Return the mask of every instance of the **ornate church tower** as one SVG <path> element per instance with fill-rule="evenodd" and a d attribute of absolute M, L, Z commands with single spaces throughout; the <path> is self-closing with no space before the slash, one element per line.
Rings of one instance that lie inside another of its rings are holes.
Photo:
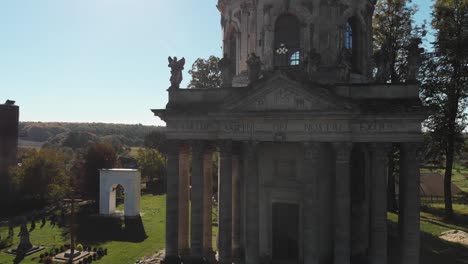
<path fill-rule="evenodd" d="M 269 71 L 280 69 L 291 72 L 316 82 L 330 83 L 357 82 L 366 82 L 371 78 L 372 66 L 371 58 L 372 50 L 372 19 L 374 4 L 372 0 L 219 0 L 218 7 L 221 13 L 221 24 L 223 28 L 223 40 L 224 52 L 230 58 L 232 71 L 237 75 L 247 70 L 247 60 L 253 52 L 261 59 L 263 70 Z"/>
<path fill-rule="evenodd" d="M 378 81 L 372 80 L 372 18 L 375 0 L 218 0 L 224 44 L 224 57 L 219 63 L 223 87 L 207 89 L 185 89 L 179 88 L 184 60 L 169 59 L 172 77 L 166 109 L 153 109 L 153 113 L 166 122 L 167 151 L 166 250 L 165 263 L 224 264 L 241 263 L 250 264 L 273 263 L 316 264 L 386 264 L 389 256 L 399 255 L 402 264 L 419 264 L 419 182 L 420 144 L 422 140 L 421 124 L 428 114 L 419 97 L 419 86 L 416 81 L 417 67 L 409 67 L 407 83 L 386 84 L 385 55 L 379 57 Z M 400 251 L 387 246 L 387 159 L 391 145 L 400 147 Z M 218 211 L 217 260 L 213 251 L 212 215 L 213 176 L 212 155 L 217 152 L 219 156 L 218 173 Z M 415 46 L 412 56 L 420 56 Z"/>

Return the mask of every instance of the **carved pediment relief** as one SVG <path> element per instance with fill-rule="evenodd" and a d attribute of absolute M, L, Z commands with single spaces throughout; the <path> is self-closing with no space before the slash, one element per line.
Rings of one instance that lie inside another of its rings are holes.
<path fill-rule="evenodd" d="M 333 111 L 351 109 L 350 105 L 337 98 L 320 87 L 305 87 L 301 84 L 293 81 L 282 75 L 273 77 L 257 87 L 254 87 L 252 92 L 229 101 L 224 108 L 230 111 L 250 112 L 253 111 Z"/>

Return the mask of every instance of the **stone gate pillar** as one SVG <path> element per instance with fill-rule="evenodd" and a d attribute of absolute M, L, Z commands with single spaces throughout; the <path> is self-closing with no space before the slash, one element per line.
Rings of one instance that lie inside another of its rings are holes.
<path fill-rule="evenodd" d="M 179 216 L 179 157 L 180 143 L 177 141 L 171 141 L 168 143 L 167 158 L 167 181 L 166 216 L 166 227 L 165 248 L 166 254 L 165 259 L 165 263 L 170 264 L 176 264 L 180 263 L 178 244 Z"/>
<path fill-rule="evenodd" d="M 319 181 L 318 169 L 320 166 L 319 161 L 320 153 L 323 143 L 315 142 L 303 142 L 304 152 L 303 172 L 304 190 L 303 194 L 304 198 L 304 208 L 303 213 L 304 219 L 303 230 L 304 242 L 303 240 L 304 253 L 304 263 L 318 264 L 320 259 L 319 242 L 318 238 L 319 230 L 318 216 L 319 200 L 319 189 L 318 191 Z"/>
<path fill-rule="evenodd" d="M 370 264 L 387 264 L 387 183 L 387 172 L 389 145 L 384 143 L 373 143 L 371 146 L 372 155 L 371 196 L 371 221 Z"/>
<path fill-rule="evenodd" d="M 420 183 L 420 160 L 422 155 L 419 143 L 402 143 L 401 147 L 400 164 L 400 186 L 404 185 L 404 188 L 400 188 L 400 193 L 405 192 L 400 199 L 403 199 L 400 209 L 401 215 L 401 264 L 419 264 L 420 250 Z"/>
<path fill-rule="evenodd" d="M 219 186 L 219 236 L 218 240 L 219 244 L 219 264 L 232 264 L 232 141 L 227 140 L 221 142 L 219 146 L 220 152 L 219 167 L 220 165 Z"/>
<path fill-rule="evenodd" d="M 334 264 L 349 264 L 351 255 L 350 245 L 351 239 L 350 233 L 351 213 L 350 180 L 350 156 L 352 147 L 352 143 L 343 143 L 334 143 L 333 145 L 335 152 L 335 196 L 336 194 L 335 203 L 335 235 L 334 240 L 335 244 L 334 251 Z"/>
<path fill-rule="evenodd" d="M 180 146 L 179 161 L 179 220 L 178 218 L 179 228 L 178 239 L 179 255 L 183 257 L 188 257 L 190 252 L 189 243 L 189 210 L 190 188 L 189 184 L 190 180 L 189 178 L 190 168 L 189 158 L 190 154 L 190 150 L 188 146 L 184 144 Z"/>
<path fill-rule="evenodd" d="M 246 201 L 245 200 L 246 212 L 246 222 L 245 253 L 245 264 L 259 264 L 259 197 L 258 193 L 259 187 L 259 180 L 257 172 L 257 152 L 258 142 L 254 141 L 245 141 L 243 144 L 243 152 L 245 172 L 244 176 Z"/>
<path fill-rule="evenodd" d="M 191 244 L 190 243 L 191 255 L 191 263 L 195 264 L 199 263 L 203 263 L 203 259 L 204 253 L 203 249 L 204 229 L 204 193 L 203 156 L 205 148 L 205 143 L 202 141 L 194 141 L 191 143 L 192 155 L 192 163 L 191 186 L 192 186 L 191 193 L 191 234 L 190 238 Z"/>
<path fill-rule="evenodd" d="M 203 197 L 204 201 L 203 206 L 204 206 L 203 211 L 204 224 L 203 229 L 204 236 L 203 240 L 204 254 L 205 258 L 211 261 L 214 260 L 214 253 L 212 245 L 212 207 L 213 185 L 213 150 L 210 145 L 205 151 L 203 158 L 203 168 L 204 186 L 204 190 Z"/>

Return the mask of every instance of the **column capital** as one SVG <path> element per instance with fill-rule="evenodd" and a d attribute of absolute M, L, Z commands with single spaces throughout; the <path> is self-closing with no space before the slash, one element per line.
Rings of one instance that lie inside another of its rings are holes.
<path fill-rule="evenodd" d="M 372 153 L 377 160 L 388 161 L 388 156 L 392 145 L 389 143 L 371 143 L 370 146 Z"/>
<path fill-rule="evenodd" d="M 314 141 L 303 141 L 302 144 L 304 151 L 305 159 L 314 160 L 318 160 L 321 154 L 321 147 L 323 143 Z"/>
<path fill-rule="evenodd" d="M 221 156 L 222 155 L 232 155 L 232 140 L 228 139 L 229 140 L 221 140 L 217 142 L 217 146 L 219 150 Z"/>
<path fill-rule="evenodd" d="M 178 155 L 181 150 L 182 142 L 179 140 L 169 140 L 165 143 L 165 147 L 163 147 L 163 151 L 165 154 L 172 155 Z"/>
<path fill-rule="evenodd" d="M 424 158 L 424 150 L 423 145 L 422 143 L 414 142 L 404 142 L 406 143 L 401 143 L 400 148 L 400 149 L 402 153 L 401 158 L 406 160 L 422 162 Z"/>
<path fill-rule="evenodd" d="M 332 145 L 335 151 L 336 157 L 336 161 L 340 163 L 346 162 L 344 163 L 349 163 L 351 154 L 351 151 L 353 147 L 353 143 L 351 142 L 333 142 Z"/>
<path fill-rule="evenodd" d="M 257 141 L 251 140 L 247 140 L 249 141 L 244 141 L 242 142 L 243 148 L 245 152 L 245 154 L 249 157 L 253 157 L 256 152 L 259 142 Z"/>
<path fill-rule="evenodd" d="M 188 143 L 190 143 L 191 150 L 193 154 L 197 154 L 202 155 L 205 151 L 207 147 L 207 145 L 205 141 L 201 140 L 192 140 Z"/>

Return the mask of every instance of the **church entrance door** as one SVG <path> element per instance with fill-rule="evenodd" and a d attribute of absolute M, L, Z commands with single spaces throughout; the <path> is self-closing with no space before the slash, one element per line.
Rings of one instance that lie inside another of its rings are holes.
<path fill-rule="evenodd" d="M 272 259 L 274 264 L 292 264 L 298 263 L 299 255 L 299 205 L 290 203 L 272 203 Z"/>

